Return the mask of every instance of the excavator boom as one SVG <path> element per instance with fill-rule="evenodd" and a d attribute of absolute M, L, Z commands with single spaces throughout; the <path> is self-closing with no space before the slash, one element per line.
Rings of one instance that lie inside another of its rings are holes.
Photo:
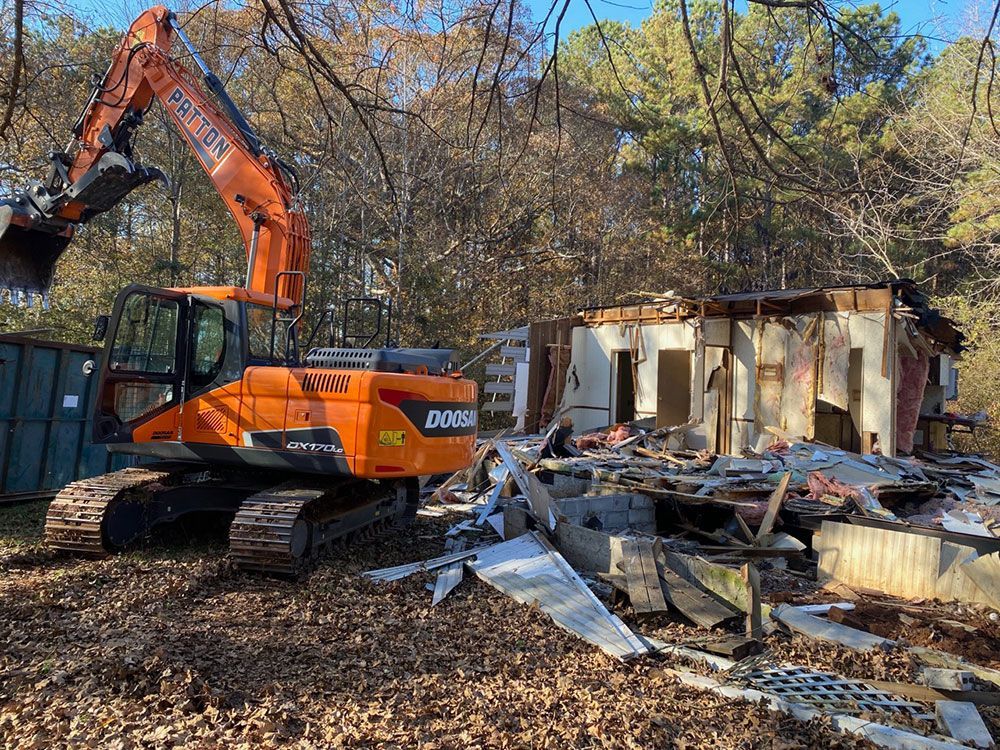
<path fill-rule="evenodd" d="M 56 263 L 71 241 L 76 228 L 119 204 L 132 191 L 155 180 L 167 184 L 167 177 L 158 169 L 137 164 L 132 151 L 133 138 L 154 100 L 159 100 L 183 135 L 239 226 L 248 258 L 246 289 L 282 296 L 298 303 L 301 298 L 301 276 L 282 272 L 307 270 L 310 246 L 307 220 L 294 204 L 292 170 L 266 148 L 186 36 L 173 13 L 159 5 L 143 13 L 124 36 L 101 83 L 95 87 L 73 129 L 73 139 L 66 151 L 49 153 L 50 168 L 45 181 L 35 181 L 0 203 L 0 288 L 7 287 L 14 302 L 48 292 Z M 172 41 L 179 40 L 200 69 L 201 81 L 170 55 Z"/>

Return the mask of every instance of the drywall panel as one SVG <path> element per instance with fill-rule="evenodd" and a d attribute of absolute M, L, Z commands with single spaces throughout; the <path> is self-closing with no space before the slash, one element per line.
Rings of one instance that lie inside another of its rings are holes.
<path fill-rule="evenodd" d="M 895 351 L 895 336 L 891 326 L 886 336 L 885 313 L 855 313 L 850 316 L 849 327 L 852 347 L 863 349 L 862 400 L 861 431 L 878 434 L 880 450 L 886 455 L 894 455 L 895 449 L 895 372 L 895 356 L 882 357 L 886 343 L 890 353 Z"/>
<path fill-rule="evenodd" d="M 731 343 L 733 358 L 733 413 L 731 423 L 731 449 L 734 454 L 738 454 L 741 448 L 755 446 L 756 434 L 753 428 L 755 391 L 756 387 L 755 378 L 756 357 L 753 338 L 755 325 L 750 321 L 733 322 Z"/>
<path fill-rule="evenodd" d="M 791 436 L 813 439 L 815 430 L 815 381 L 817 350 L 817 338 L 821 330 L 821 319 L 814 316 L 800 316 L 795 320 L 796 326 L 787 332 L 784 378 L 784 387 L 781 398 L 782 427 Z"/>
<path fill-rule="evenodd" d="M 578 327 L 573 329 L 572 356 L 566 383 L 566 403 L 572 406 L 570 413 L 577 431 L 605 426 L 611 422 L 612 361 L 614 352 L 631 350 L 634 341 L 641 344 L 636 348 L 639 362 L 636 368 L 636 413 L 638 417 L 655 416 L 656 410 L 658 352 L 662 349 L 694 349 L 694 328 L 691 323 L 672 322 L 658 325 L 638 326 L 639 339 L 635 338 L 635 325 L 621 325 L 611 324 L 594 327 Z"/>
<path fill-rule="evenodd" d="M 596 334 L 596 329 L 581 327 L 573 328 L 571 358 L 564 390 L 564 404 L 569 407 L 568 415 L 573 419 L 575 431 L 580 432 L 607 425 L 610 421 L 609 410 L 611 371 L 610 354 L 605 351 Z"/>
<path fill-rule="evenodd" d="M 782 411 L 782 394 L 784 387 L 784 379 L 787 331 L 780 323 L 768 321 L 759 324 L 756 333 L 756 348 L 758 352 L 755 415 L 755 426 L 758 434 L 762 434 L 768 426 L 784 428 L 784 421 Z"/>
<path fill-rule="evenodd" d="M 824 401 L 846 411 L 848 407 L 849 399 L 848 387 L 849 353 L 852 345 L 847 314 L 835 313 L 824 315 L 823 342 L 823 359 L 818 397 Z"/>

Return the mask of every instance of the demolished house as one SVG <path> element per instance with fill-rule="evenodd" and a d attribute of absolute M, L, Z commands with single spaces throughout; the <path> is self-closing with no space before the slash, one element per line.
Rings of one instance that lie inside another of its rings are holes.
<path fill-rule="evenodd" d="M 1000 467 L 985 458 L 949 450 L 951 429 L 975 424 L 945 411 L 957 388 L 954 365 L 963 338 L 953 323 L 931 308 L 912 282 L 892 281 L 861 287 L 774 291 L 693 299 L 671 296 L 631 306 L 583 309 L 578 315 L 487 335 L 509 363 L 493 366 L 492 411 L 511 411 L 523 428 L 482 437 L 472 466 L 426 488 L 421 516 L 446 520 L 444 556 L 365 574 L 378 582 L 424 573 L 432 605 L 439 605 L 467 574 L 544 613 L 553 622 L 618 659 L 651 659 L 668 666 L 661 674 L 714 694 L 757 701 L 801 719 L 821 719 L 834 728 L 891 748 L 992 747 L 1000 729 Z M 552 455 L 550 440 L 566 414 L 573 419 L 573 437 L 564 454 Z"/>
<path fill-rule="evenodd" d="M 952 322 L 934 309 L 912 281 L 896 280 L 860 286 L 766 291 L 693 298 L 670 295 L 652 301 L 623 306 L 588 308 L 570 318 L 531 324 L 527 342 L 532 353 L 527 386 L 527 426 L 544 425 L 558 407 L 571 417 L 578 432 L 646 418 L 658 427 L 686 425 L 684 447 L 738 456 L 745 449 L 764 449 L 776 433 L 790 439 L 813 440 L 858 453 L 892 456 L 918 448 L 944 449 L 956 420 L 946 413 L 946 401 L 956 397 L 957 385 L 954 364 L 962 349 L 962 335 Z"/>

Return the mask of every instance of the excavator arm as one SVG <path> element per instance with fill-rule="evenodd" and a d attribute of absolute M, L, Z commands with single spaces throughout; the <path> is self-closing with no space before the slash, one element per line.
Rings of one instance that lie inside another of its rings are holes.
<path fill-rule="evenodd" d="M 49 153 L 50 166 L 45 182 L 35 181 L 0 203 L 0 287 L 8 287 L 14 303 L 39 293 L 46 297 L 56 262 L 71 241 L 75 228 L 119 204 L 131 191 L 154 180 L 167 181 L 160 169 L 138 165 L 133 159 L 132 142 L 155 98 L 160 101 L 184 137 L 240 228 L 248 259 L 245 288 L 301 302 L 302 276 L 280 275 L 282 271 L 307 271 L 310 249 L 308 222 L 293 198 L 294 172 L 263 144 L 188 39 L 171 11 L 159 5 L 143 13 L 124 36 L 101 83 L 96 85 L 73 130 L 73 139 L 67 151 Z M 200 80 L 170 55 L 171 44 L 178 39 L 201 72 Z"/>

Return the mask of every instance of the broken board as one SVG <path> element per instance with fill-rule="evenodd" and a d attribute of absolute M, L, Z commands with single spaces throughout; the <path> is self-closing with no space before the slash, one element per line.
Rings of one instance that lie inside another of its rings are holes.
<path fill-rule="evenodd" d="M 667 605 L 661 586 L 654 557 L 652 543 L 647 541 L 630 539 L 622 542 L 623 563 L 622 567 L 627 578 L 629 599 L 636 614 L 663 612 L 667 611 Z"/>
<path fill-rule="evenodd" d="M 694 623 L 707 629 L 723 626 L 739 617 L 731 610 L 718 602 L 708 594 L 700 590 L 662 563 L 662 558 L 658 558 L 656 562 L 664 596 L 668 602 Z"/>

